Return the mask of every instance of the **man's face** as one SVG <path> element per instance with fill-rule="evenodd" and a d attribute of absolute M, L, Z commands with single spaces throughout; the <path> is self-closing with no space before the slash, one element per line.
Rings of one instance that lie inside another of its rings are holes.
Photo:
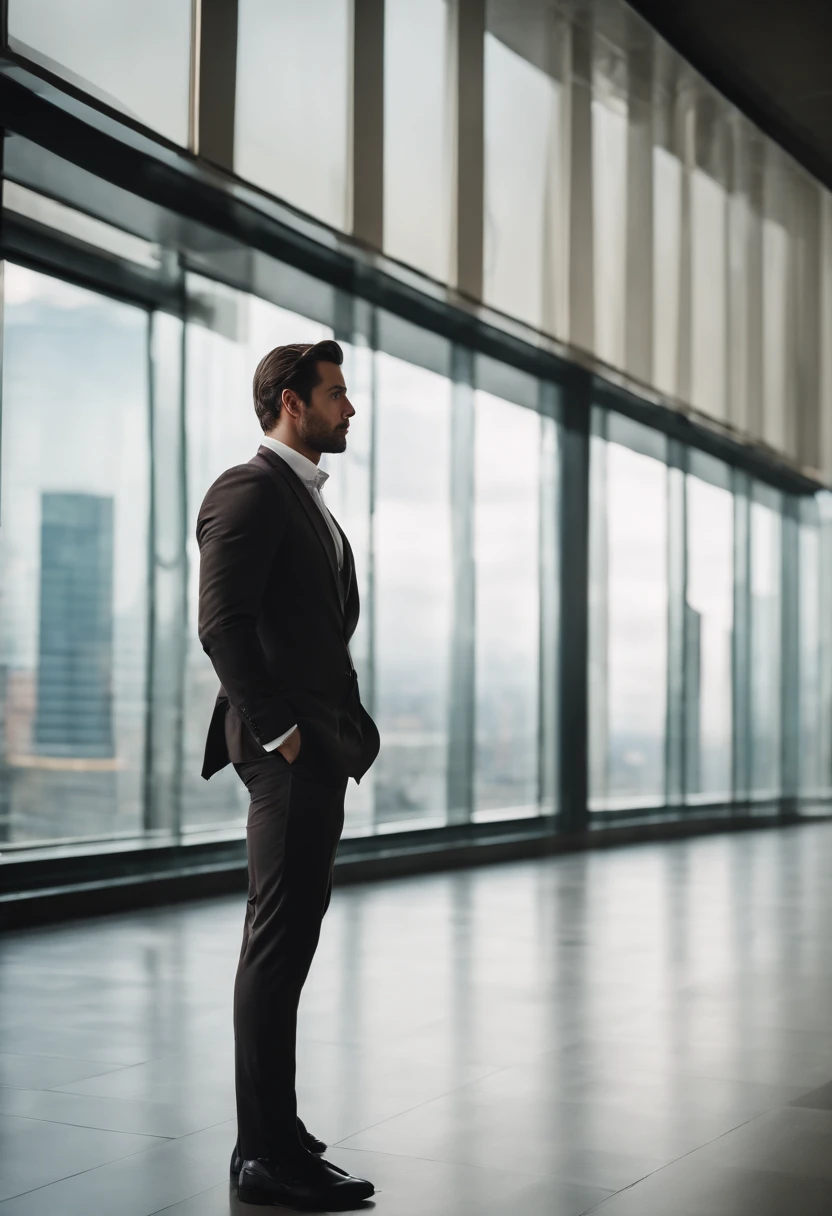
<path fill-rule="evenodd" d="M 330 362 L 318 362 L 317 367 L 319 382 L 312 391 L 308 406 L 302 405 L 297 420 L 297 433 L 300 440 L 311 449 L 318 452 L 343 452 L 347 445 L 347 426 L 355 411 L 348 398 L 344 378 L 340 367 Z"/>

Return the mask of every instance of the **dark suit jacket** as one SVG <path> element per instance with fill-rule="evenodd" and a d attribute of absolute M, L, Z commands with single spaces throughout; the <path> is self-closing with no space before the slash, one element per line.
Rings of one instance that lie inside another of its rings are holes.
<path fill-rule="evenodd" d="M 339 573 L 334 543 L 324 519 L 303 482 L 280 456 L 264 445 L 249 462 L 226 470 L 208 490 L 199 512 L 196 533 L 200 551 L 199 638 L 221 681 L 207 737 L 202 775 L 206 780 L 226 765 L 268 755 L 263 746 L 298 723 L 302 744 L 294 765 L 311 779 L 339 781 L 351 775 L 358 782 L 378 755 L 380 741 L 376 725 L 361 704 L 357 679 L 347 646 L 359 618 L 359 601 L 352 551 L 343 532 L 343 570 Z"/>

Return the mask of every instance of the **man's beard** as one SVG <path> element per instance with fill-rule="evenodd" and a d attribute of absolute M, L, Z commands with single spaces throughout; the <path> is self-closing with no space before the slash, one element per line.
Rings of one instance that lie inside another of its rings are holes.
<path fill-rule="evenodd" d="M 340 453 L 346 450 L 347 443 L 347 433 L 342 430 L 331 431 L 327 425 L 321 423 L 317 418 L 310 418 L 309 413 L 304 413 L 299 430 L 299 436 L 305 445 L 312 449 L 321 453 Z"/>

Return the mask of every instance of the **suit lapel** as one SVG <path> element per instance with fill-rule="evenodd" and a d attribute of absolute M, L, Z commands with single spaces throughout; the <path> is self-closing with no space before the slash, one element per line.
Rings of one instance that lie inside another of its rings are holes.
<path fill-rule="evenodd" d="M 257 455 L 252 459 L 267 469 L 271 475 L 289 485 L 307 516 L 324 550 L 334 582 L 339 604 L 343 613 L 345 608 L 345 585 L 337 566 L 337 556 L 332 536 L 320 511 L 302 480 L 281 457 L 265 446 L 260 446 Z"/>

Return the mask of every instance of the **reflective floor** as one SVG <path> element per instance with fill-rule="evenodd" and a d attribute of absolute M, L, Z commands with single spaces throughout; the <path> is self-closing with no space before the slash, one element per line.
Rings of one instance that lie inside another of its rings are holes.
<path fill-rule="evenodd" d="M 594 1210 L 614 1216 L 829 1216 L 832 1198 L 832 825 L 817 825 L 618 849 L 337 889 L 301 1009 L 300 1110 L 310 1129 L 331 1143 L 331 1160 L 377 1183 L 376 1209 L 391 1216 L 570 1216 Z M 243 899 L 233 898 L 19 933 L 0 943 L 0 1216 L 212 1216 L 241 1211 L 225 1172 L 235 1136 L 230 1001 L 243 915 Z"/>

